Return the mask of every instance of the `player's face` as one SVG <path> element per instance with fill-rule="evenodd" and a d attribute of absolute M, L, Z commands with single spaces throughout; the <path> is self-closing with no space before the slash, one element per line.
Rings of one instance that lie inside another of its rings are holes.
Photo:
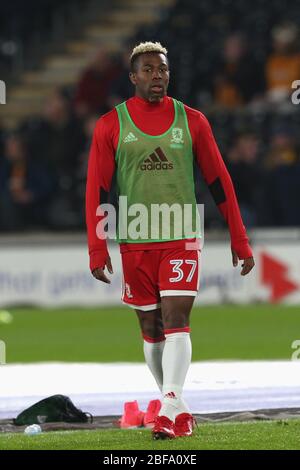
<path fill-rule="evenodd" d="M 155 53 L 146 53 L 140 55 L 137 59 L 135 66 L 136 66 L 135 72 L 130 73 L 130 78 L 136 89 L 136 95 L 151 102 L 155 102 L 161 100 L 166 95 L 169 82 L 169 71 L 167 59 L 163 54 Z"/>

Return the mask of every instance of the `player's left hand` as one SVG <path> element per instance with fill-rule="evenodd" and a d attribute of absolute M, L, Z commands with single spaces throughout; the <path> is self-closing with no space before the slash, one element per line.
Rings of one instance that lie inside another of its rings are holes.
<path fill-rule="evenodd" d="M 244 276 L 248 274 L 253 268 L 255 264 L 254 259 L 253 257 L 250 257 L 243 260 L 241 275 Z M 238 257 L 237 253 L 233 250 L 232 251 L 232 262 L 234 267 L 238 266 Z"/>

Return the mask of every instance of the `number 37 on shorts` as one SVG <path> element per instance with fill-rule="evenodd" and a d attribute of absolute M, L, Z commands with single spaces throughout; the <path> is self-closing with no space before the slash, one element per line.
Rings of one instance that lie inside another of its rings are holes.
<path fill-rule="evenodd" d="M 122 253 L 122 259 L 124 280 L 123 301 L 128 304 L 143 305 L 153 305 L 159 302 L 160 297 L 167 296 L 196 296 L 199 288 L 200 266 L 199 260 L 200 256 L 199 250 L 165 249 L 167 250 L 148 250 Z"/>
<path fill-rule="evenodd" d="M 195 250 L 193 251 L 184 251 L 180 253 L 181 256 L 169 256 L 165 259 L 163 261 L 160 267 L 160 296 L 169 295 L 196 295 L 198 291 L 199 287 L 199 251 Z"/>

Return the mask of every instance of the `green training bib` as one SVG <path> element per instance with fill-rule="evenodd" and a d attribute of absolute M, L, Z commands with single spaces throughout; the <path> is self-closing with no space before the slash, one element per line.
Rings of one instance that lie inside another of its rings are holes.
<path fill-rule="evenodd" d="M 141 131 L 134 123 L 130 116 L 125 101 L 116 107 L 118 115 L 120 130 L 119 141 L 116 156 L 117 185 L 119 200 L 119 216 L 117 238 L 118 242 L 135 243 L 158 242 L 200 237 L 200 225 L 198 209 L 196 203 L 193 172 L 193 160 L 192 141 L 183 104 L 173 98 L 175 114 L 173 124 L 165 133 L 157 136 L 151 136 Z"/>

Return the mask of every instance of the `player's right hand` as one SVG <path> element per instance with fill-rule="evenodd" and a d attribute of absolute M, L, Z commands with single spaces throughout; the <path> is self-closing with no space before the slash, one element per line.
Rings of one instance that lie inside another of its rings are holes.
<path fill-rule="evenodd" d="M 105 262 L 105 264 L 103 268 L 96 268 L 96 269 L 92 271 L 92 275 L 98 280 L 109 284 L 111 283 L 110 279 L 108 278 L 104 272 L 106 266 L 108 271 L 111 274 L 113 274 L 113 268 L 111 263 L 111 259 L 112 258 L 108 257 Z"/>

